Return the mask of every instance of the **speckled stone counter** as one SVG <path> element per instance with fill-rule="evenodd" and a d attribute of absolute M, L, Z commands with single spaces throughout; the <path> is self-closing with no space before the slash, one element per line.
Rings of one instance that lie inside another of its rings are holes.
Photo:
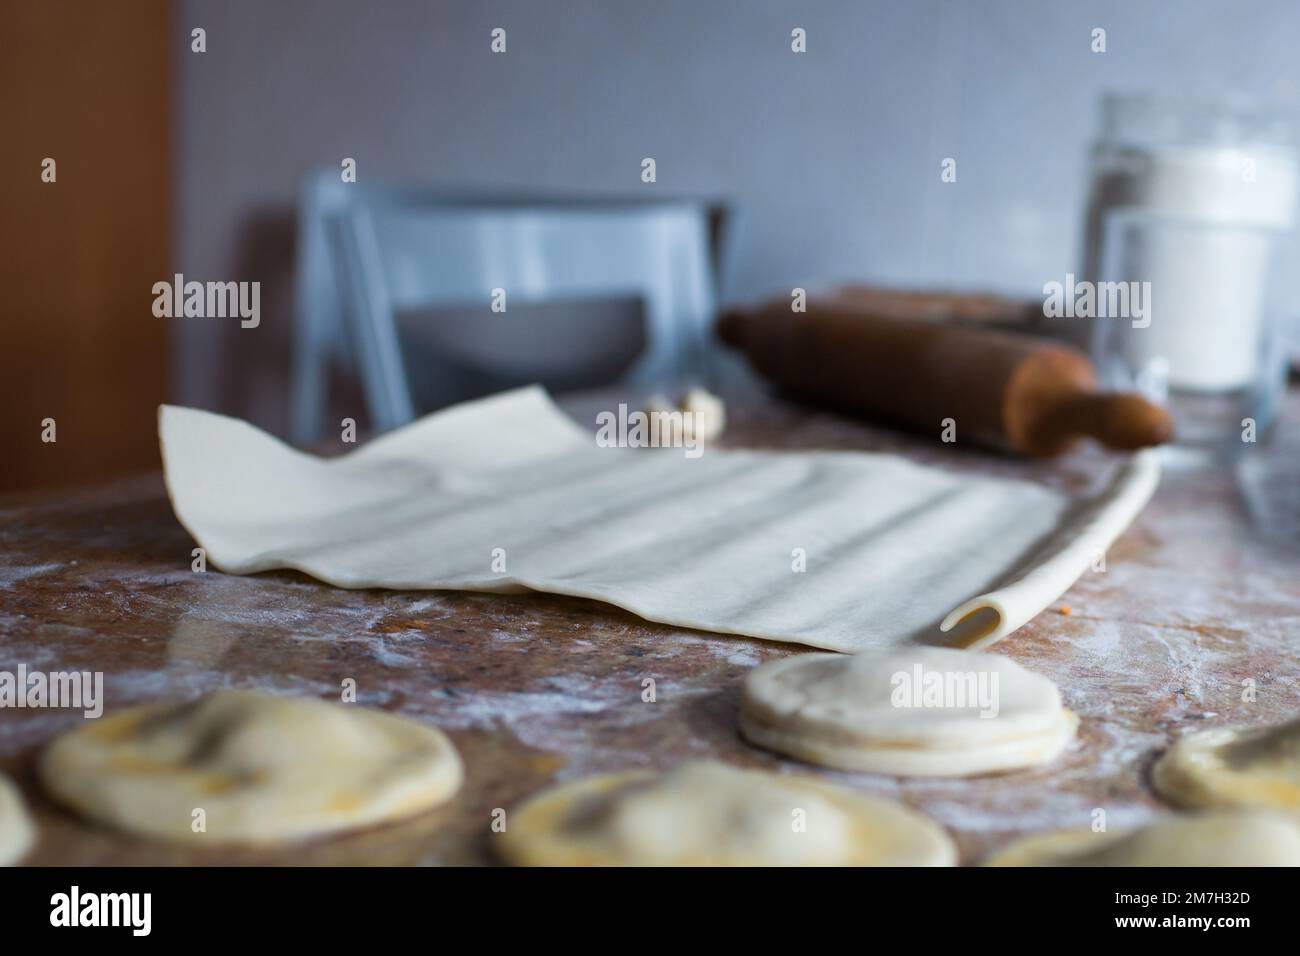
<path fill-rule="evenodd" d="M 33 771 L 35 756 L 51 737 L 83 720 L 78 711 L 0 709 L 0 768 L 17 779 L 42 830 L 28 862 L 40 864 L 353 863 L 490 863 L 492 814 L 553 781 L 633 767 L 667 767 L 685 758 L 712 756 L 747 766 L 811 770 L 746 746 L 736 733 L 740 681 L 758 663 L 801 651 L 791 646 L 652 625 L 602 604 L 558 597 L 338 590 L 290 572 L 241 577 L 190 570 L 192 542 L 174 518 L 157 474 L 99 487 L 0 499 L 0 669 L 104 671 L 107 712 L 229 685 L 337 699 L 345 677 L 357 680 L 359 702 L 433 724 L 449 732 L 467 762 L 467 784 L 451 803 L 430 815 L 359 835 L 275 851 L 182 847 L 144 841 L 80 822 L 42 796 Z M 1060 761 L 1042 770 L 967 780 L 897 780 L 881 776 L 823 773 L 828 778 L 901 800 L 949 827 L 969 863 L 1018 833 L 1089 823 L 1094 808 L 1105 809 L 1111 828 L 1136 823 L 1162 810 L 1146 779 L 1153 758 L 1181 730 L 1220 723 L 1277 721 L 1300 711 L 1300 395 L 1292 391 L 1279 435 L 1240 469 L 1168 470 L 1152 504 L 1107 554 L 1105 571 L 1087 574 L 1055 605 L 995 648 L 1055 680 L 1082 721 L 1078 741 Z M 733 446 L 891 450 L 944 467 L 1033 477 L 1073 491 L 1085 490 L 1110 464 L 1100 452 L 1085 449 L 1058 463 L 1033 465 L 922 441 L 764 399 L 733 405 L 726 443 Z M 596 403 L 570 405 L 579 420 L 592 420 Z M 656 702 L 642 702 L 644 679 L 656 681 Z"/>

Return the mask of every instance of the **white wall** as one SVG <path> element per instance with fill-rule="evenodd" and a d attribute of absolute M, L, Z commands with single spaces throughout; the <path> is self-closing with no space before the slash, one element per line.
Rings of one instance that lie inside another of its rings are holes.
<path fill-rule="evenodd" d="M 289 320 L 290 213 L 300 174 L 354 156 L 362 175 L 542 189 L 717 194 L 733 197 L 747 212 L 724 295 L 735 300 L 837 277 L 975 286 L 1031 293 L 1075 265 L 1087 145 L 1093 133 L 1097 92 L 1110 88 L 1210 93 L 1229 89 L 1267 96 L 1300 110 L 1300 3 L 1262 0 L 924 0 L 792 2 L 788 0 L 610 0 L 606 2 L 425 0 L 183 0 L 178 7 L 178 269 L 197 279 L 262 279 L 264 319 L 257 331 L 203 322 L 182 325 L 172 384 L 177 400 L 233 412 L 282 429 Z M 489 53 L 489 31 L 498 25 L 508 30 L 508 54 Z M 808 32 L 808 54 L 790 53 L 790 30 L 799 25 Z M 656 158 L 659 184 L 640 184 L 640 160 Z M 207 29 L 208 53 L 188 53 L 193 26 Z M 940 183 L 940 161 L 957 158 L 958 183 Z M 1090 52 L 1090 31 L 1106 28 L 1108 52 Z"/>

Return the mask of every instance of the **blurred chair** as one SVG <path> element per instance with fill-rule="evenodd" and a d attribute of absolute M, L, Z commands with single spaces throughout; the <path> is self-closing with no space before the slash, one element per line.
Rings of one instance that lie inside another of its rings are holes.
<path fill-rule="evenodd" d="M 333 170 L 307 180 L 299 222 L 298 307 L 294 365 L 293 438 L 301 443 L 319 438 L 327 397 L 327 369 L 333 357 L 351 358 L 360 378 L 373 428 L 380 432 L 412 420 L 421 408 L 416 393 L 435 394 L 434 405 L 469 397 L 466 382 L 448 381 L 442 389 L 423 387 L 441 374 L 426 357 L 433 356 L 459 369 L 478 382 L 563 384 L 578 365 L 594 363 L 614 369 L 618 380 L 635 383 L 697 380 L 705 375 L 707 327 L 714 313 L 717 254 L 725 211 L 707 203 L 479 198 L 398 187 L 345 184 Z M 588 301 L 638 299 L 645 319 L 639 338 L 580 317 Z M 462 318 L 411 320 L 421 310 L 460 308 Z M 529 306 L 559 302 L 554 318 L 535 323 Z M 506 312 L 491 311 L 495 289 L 504 290 Z"/>

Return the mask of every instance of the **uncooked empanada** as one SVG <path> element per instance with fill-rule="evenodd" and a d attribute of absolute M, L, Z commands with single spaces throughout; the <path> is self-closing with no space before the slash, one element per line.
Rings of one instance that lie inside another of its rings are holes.
<path fill-rule="evenodd" d="M 634 772 L 585 779 L 543 792 L 509 815 L 498 849 L 507 861 L 522 865 L 761 866 L 794 865 L 953 866 L 956 856 L 952 842 L 936 824 L 898 804 L 810 778 L 749 771 L 714 762 L 692 762 L 662 774 Z"/>
<path fill-rule="evenodd" d="M 1233 726 L 1208 729 L 1179 738 L 1152 770 L 1157 791 L 1178 805 L 1201 808 L 1270 808 L 1300 813 L 1300 724 L 1300 720 L 1274 726 Z"/>
<path fill-rule="evenodd" d="M 256 692 L 221 690 L 189 703 L 142 707 L 91 722 L 56 739 L 41 757 L 40 772 L 46 788 L 59 800 L 88 818 L 142 835 L 183 840 L 258 844 L 305 838 L 397 820 L 441 804 L 455 793 L 462 779 L 462 764 L 450 741 L 436 729 L 399 717 L 349 704 L 272 696 Z"/>
<path fill-rule="evenodd" d="M 1063 706 L 1055 684 L 1001 655 L 940 648 L 915 648 L 895 651 L 865 651 L 854 655 L 804 654 L 765 664 L 748 674 L 742 693 L 740 727 L 744 737 L 757 745 L 813 763 L 845 770 L 877 772 L 902 776 L 962 776 L 1010 770 L 1045 763 L 1056 757 L 1073 738 L 1079 720 Z"/>
<path fill-rule="evenodd" d="M 35 836 L 35 827 L 25 807 L 20 794 L 12 782 L 4 776 L 0 776 L 0 866 L 7 866 L 16 863 L 29 851 Z"/>
<path fill-rule="evenodd" d="M 1011 866 L 1215 867 L 1226 866 L 1300 866 L 1300 826 L 1283 815 L 1266 813 L 1208 813 L 1170 817 L 1133 831 L 1097 833 L 1086 829 L 1055 832 L 1026 837 L 992 856 L 984 865 Z"/>

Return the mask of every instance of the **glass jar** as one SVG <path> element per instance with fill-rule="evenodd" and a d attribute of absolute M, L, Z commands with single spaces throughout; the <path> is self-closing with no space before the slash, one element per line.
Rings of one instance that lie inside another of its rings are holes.
<path fill-rule="evenodd" d="M 1285 379 L 1286 357 L 1282 336 L 1280 252 L 1294 223 L 1297 176 L 1295 138 L 1291 125 L 1274 112 L 1241 104 L 1132 95 L 1109 95 L 1102 100 L 1101 131 L 1093 149 L 1091 189 L 1087 214 L 1085 273 L 1097 305 L 1090 346 L 1104 385 L 1137 390 L 1169 407 L 1175 418 L 1178 448 L 1232 458 L 1269 429 Z"/>

